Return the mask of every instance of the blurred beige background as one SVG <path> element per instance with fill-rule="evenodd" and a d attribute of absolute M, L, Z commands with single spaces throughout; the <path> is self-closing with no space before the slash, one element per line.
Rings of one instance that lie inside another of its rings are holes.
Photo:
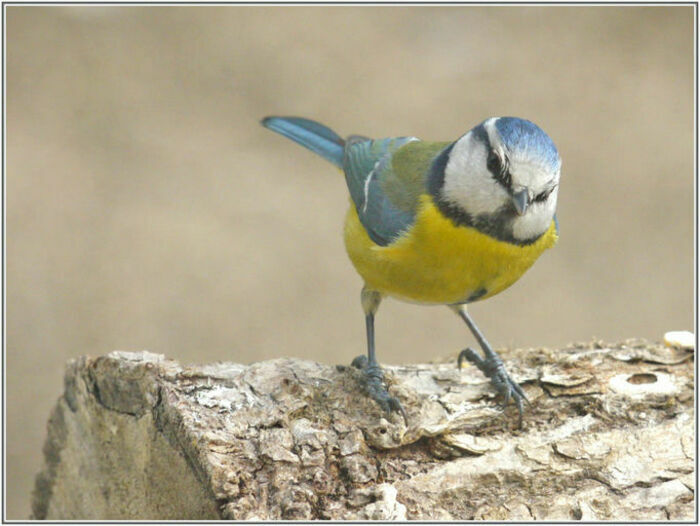
<path fill-rule="evenodd" d="M 343 365 L 365 350 L 363 318 L 359 302 L 360 283 L 344 253 L 341 230 L 348 199 L 342 176 L 323 160 L 259 126 L 258 119 L 271 113 L 315 117 L 343 134 L 412 135 L 434 140 L 453 140 L 490 115 L 515 115 L 535 121 L 554 138 L 564 161 L 559 208 L 561 241 L 512 289 L 470 310 L 494 346 L 554 346 L 587 339 L 660 338 L 665 330 L 693 328 L 693 9 L 687 7 L 7 7 L 7 348 L 7 518 L 26 518 L 50 408 L 61 393 L 64 362 L 79 355 L 146 349 L 186 362 L 252 361 L 290 355 Z M 378 354 L 383 363 L 416 362 L 451 355 L 473 342 L 465 327 L 447 309 L 386 302 L 378 315 Z"/>

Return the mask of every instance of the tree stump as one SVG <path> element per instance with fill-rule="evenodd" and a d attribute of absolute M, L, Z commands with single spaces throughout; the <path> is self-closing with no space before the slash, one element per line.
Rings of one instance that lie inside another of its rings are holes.
<path fill-rule="evenodd" d="M 399 415 L 388 415 L 363 394 L 362 376 L 357 369 L 284 358 L 250 364 L 222 363 L 186 366 L 151 352 L 114 352 L 102 357 L 83 357 L 69 362 L 65 376 L 65 389 L 50 417 L 44 450 L 45 464 L 36 481 L 32 505 L 33 519 L 195 519 L 498 520 L 692 520 L 694 516 L 694 352 L 638 340 L 613 344 L 577 344 L 560 350 L 540 349 L 503 351 L 501 355 L 513 377 L 522 385 L 532 405 L 526 408 L 522 429 L 517 429 L 517 412 L 511 405 L 504 413 L 490 384 L 474 366 L 458 370 L 454 360 L 424 364 L 386 367 L 390 392 L 401 400 L 408 414 L 408 427 Z"/>

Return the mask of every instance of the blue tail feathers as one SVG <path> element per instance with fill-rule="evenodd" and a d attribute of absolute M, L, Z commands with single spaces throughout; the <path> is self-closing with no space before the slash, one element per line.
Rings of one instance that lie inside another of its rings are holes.
<path fill-rule="evenodd" d="M 262 125 L 294 141 L 326 159 L 337 166 L 342 168 L 344 147 L 345 141 L 334 132 L 325 126 L 312 120 L 296 117 L 273 117 L 265 117 L 261 122 Z"/>

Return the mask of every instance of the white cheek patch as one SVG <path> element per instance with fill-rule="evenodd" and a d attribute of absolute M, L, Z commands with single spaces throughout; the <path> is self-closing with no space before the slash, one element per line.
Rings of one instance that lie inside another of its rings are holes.
<path fill-rule="evenodd" d="M 532 203 L 525 214 L 516 218 L 513 223 L 513 236 L 517 239 L 527 240 L 538 236 L 546 232 L 549 227 L 556 209 L 557 193 L 557 189 L 555 189 L 546 201 L 542 203 Z"/>
<path fill-rule="evenodd" d="M 508 194 L 493 178 L 486 168 L 486 151 L 482 144 L 474 142 L 470 133 L 460 139 L 455 145 L 450 153 L 450 158 L 445 170 L 443 190 L 443 197 L 448 201 L 455 204 L 472 215 L 491 214 L 500 208 L 509 198 Z"/>

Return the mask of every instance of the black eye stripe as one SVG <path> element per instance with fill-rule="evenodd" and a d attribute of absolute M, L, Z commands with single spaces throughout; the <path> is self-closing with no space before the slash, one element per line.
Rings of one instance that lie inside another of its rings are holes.
<path fill-rule="evenodd" d="M 511 183 L 511 176 L 508 169 L 508 161 L 507 157 L 502 158 L 493 150 L 491 150 L 488 155 L 486 164 L 487 168 L 498 182 L 507 188 L 509 188 Z"/>
<path fill-rule="evenodd" d="M 556 187 L 556 185 L 555 185 L 537 195 L 533 200 L 535 202 L 541 202 L 546 200 Z"/>
<path fill-rule="evenodd" d="M 500 158 L 493 150 L 489 152 L 487 159 L 487 167 L 489 171 L 496 175 L 500 174 L 502 170 L 502 164 Z"/>

